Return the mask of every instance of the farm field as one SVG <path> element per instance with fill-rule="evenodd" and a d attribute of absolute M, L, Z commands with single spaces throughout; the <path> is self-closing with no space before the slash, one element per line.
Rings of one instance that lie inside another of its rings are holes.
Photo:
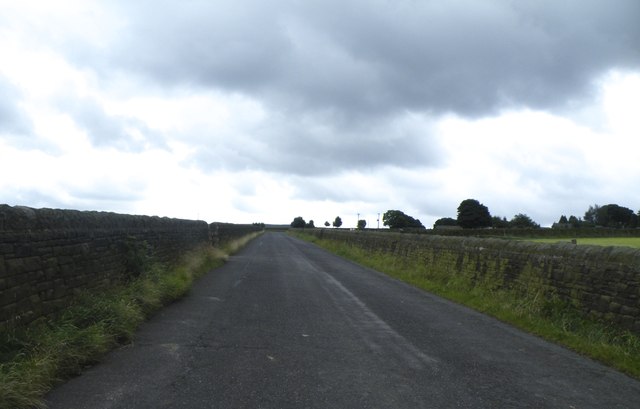
<path fill-rule="evenodd" d="M 595 237 L 581 238 L 577 237 L 577 245 L 583 245 L 587 244 L 589 245 L 612 246 L 623 246 L 635 248 L 640 248 L 640 237 Z M 526 239 L 529 241 L 544 243 L 570 242 L 573 238 L 547 238 L 543 239 Z"/>

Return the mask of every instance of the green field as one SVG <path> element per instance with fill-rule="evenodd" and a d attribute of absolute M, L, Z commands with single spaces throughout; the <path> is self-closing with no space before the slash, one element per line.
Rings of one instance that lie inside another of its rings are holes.
<path fill-rule="evenodd" d="M 616 246 L 623 246 L 635 248 L 640 248 L 640 237 L 590 237 L 588 238 L 577 238 L 577 245 L 582 245 Z M 572 238 L 550 238 L 546 239 L 527 239 L 530 241 L 546 243 L 571 242 Z"/>

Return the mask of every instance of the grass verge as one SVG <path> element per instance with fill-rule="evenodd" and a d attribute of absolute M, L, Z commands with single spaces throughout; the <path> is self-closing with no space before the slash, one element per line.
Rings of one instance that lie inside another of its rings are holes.
<path fill-rule="evenodd" d="M 139 277 L 99 294 L 89 291 L 79 294 L 76 302 L 56 318 L 49 320 L 42 319 L 23 328 L 11 329 L 0 334 L 0 408 L 45 408 L 43 397 L 56 383 L 80 373 L 86 367 L 96 363 L 108 351 L 131 340 L 137 327 L 147 318 L 162 307 L 185 295 L 189 290 L 194 280 L 212 269 L 222 265 L 230 253 L 237 251 L 258 234 L 253 234 L 228 243 L 222 250 L 207 246 L 186 255 L 179 265 L 169 269 L 159 264 L 151 265 Z"/>
<path fill-rule="evenodd" d="M 640 380 L 640 337 L 630 332 L 584 317 L 577 309 L 558 299 L 544 294 L 541 289 L 518 290 L 505 288 L 490 279 L 483 281 L 473 281 L 463 275 L 452 275 L 428 266 L 417 258 L 400 258 L 384 253 L 366 251 L 358 247 L 341 242 L 322 239 L 306 234 L 295 233 L 296 237 L 312 242 L 333 253 L 401 280 L 414 286 L 444 297 L 492 316 L 526 331 L 569 348 L 579 353 L 592 358 L 634 377 Z"/>

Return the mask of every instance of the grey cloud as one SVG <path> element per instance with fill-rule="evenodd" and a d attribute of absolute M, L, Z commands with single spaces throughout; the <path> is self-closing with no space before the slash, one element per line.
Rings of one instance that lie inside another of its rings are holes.
<path fill-rule="evenodd" d="M 388 122 L 374 121 L 368 124 L 360 124 L 356 126 L 336 125 L 331 116 L 325 117 L 279 118 L 276 114 L 255 133 L 249 136 L 232 138 L 215 138 L 209 143 L 200 145 L 193 159 L 201 168 L 208 169 L 222 168 L 239 170 L 250 169 L 261 169 L 269 172 L 298 175 L 336 174 L 344 171 L 374 169 L 386 166 L 411 167 L 429 167 L 438 166 L 440 159 L 440 145 L 430 132 L 429 121 L 420 116 L 409 114 Z"/>
<path fill-rule="evenodd" d="M 141 121 L 135 118 L 109 115 L 97 101 L 87 98 L 65 98 L 60 101 L 59 106 L 74 119 L 77 125 L 84 129 L 93 145 L 100 147 L 113 147 L 125 151 L 139 152 L 149 147 L 165 147 L 164 137 L 159 133 L 149 128 Z"/>
<path fill-rule="evenodd" d="M 100 208 L 117 206 L 120 207 L 127 203 L 134 202 L 144 198 L 144 191 L 146 184 L 132 176 L 133 179 L 127 180 L 125 184 L 120 181 L 104 179 L 95 181 L 91 186 L 87 187 L 63 186 L 62 188 L 67 191 L 70 198 L 74 201 L 80 203 L 92 203 L 101 204 Z"/>
<path fill-rule="evenodd" d="M 128 29 L 123 31 L 119 41 L 107 55 L 105 70 L 113 69 L 136 72 L 143 76 L 151 76 L 164 85 L 175 83 L 183 85 L 212 86 L 234 90 L 243 89 L 253 89 L 271 81 L 283 63 L 280 59 L 287 41 L 276 22 L 277 5 L 259 2 L 219 2 L 197 1 L 187 3 L 138 1 L 122 3 L 119 7 L 122 17 L 128 21 Z M 89 57 L 93 61 L 100 61 L 101 57 L 85 49 L 79 56 Z"/>
<path fill-rule="evenodd" d="M 327 201 L 340 203 L 355 202 L 379 203 L 384 201 L 388 196 L 389 191 L 381 190 L 368 190 L 341 174 L 327 177 L 295 177 L 290 180 L 294 188 L 294 192 L 293 197 L 296 199 L 312 201 Z"/>
<path fill-rule="evenodd" d="M 557 2 L 545 1 L 474 1 L 386 2 L 354 0 L 347 2 L 259 2 L 121 3 L 120 11 L 129 24 L 106 58 L 104 71 L 126 70 L 150 77 L 163 84 L 215 87 L 257 96 L 293 112 L 334 110 L 352 118 L 366 120 L 370 116 L 393 115 L 407 109 L 437 113 L 452 112 L 468 116 L 482 115 L 515 105 L 544 109 L 555 108 L 589 95 L 593 79 L 613 67 L 639 67 L 640 32 L 636 20 L 640 12 L 640 3 L 634 0 Z"/>
<path fill-rule="evenodd" d="M 5 203 L 13 205 L 26 205 L 37 208 L 47 207 L 52 208 L 70 208 L 78 210 L 103 210 L 127 212 L 131 210 L 131 204 L 143 198 L 145 184 L 136 180 L 129 180 L 125 183 L 113 180 L 99 180 L 89 187 L 81 187 L 75 186 L 71 183 L 61 183 L 60 185 L 52 186 L 48 190 L 36 189 L 27 187 L 21 188 L 10 187 L 0 190 L 0 203 Z"/>

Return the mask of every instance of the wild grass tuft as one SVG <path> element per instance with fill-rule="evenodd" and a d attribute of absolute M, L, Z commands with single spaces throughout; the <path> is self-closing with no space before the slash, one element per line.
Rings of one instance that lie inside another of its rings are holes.
<path fill-rule="evenodd" d="M 54 319 L 41 319 L 24 328 L 13 328 L 0 332 L 0 408 L 44 408 L 45 404 L 42 399 L 55 383 L 80 373 L 86 366 L 96 363 L 111 349 L 132 339 L 137 328 L 144 320 L 163 306 L 185 295 L 189 290 L 194 280 L 224 263 L 228 256 L 226 251 L 239 249 L 251 239 L 244 238 L 228 244 L 224 251 L 208 245 L 186 255 L 179 265 L 171 268 L 158 264 L 147 264 L 145 269 L 135 278 L 107 291 L 99 293 L 88 291 L 79 294 L 75 303 Z"/>
<path fill-rule="evenodd" d="M 633 333 L 584 316 L 573 306 L 551 295 L 543 293 L 542 289 L 531 286 L 527 291 L 505 288 L 495 278 L 487 277 L 481 280 L 472 280 L 469 275 L 451 273 L 427 265 L 417 257 L 401 258 L 385 253 L 366 251 L 356 246 L 336 241 L 322 240 L 310 235 L 296 234 L 296 236 L 312 242 L 336 254 L 399 279 L 415 286 L 434 293 L 487 314 L 551 341 L 562 345 L 611 366 L 640 380 L 640 337 Z"/>

